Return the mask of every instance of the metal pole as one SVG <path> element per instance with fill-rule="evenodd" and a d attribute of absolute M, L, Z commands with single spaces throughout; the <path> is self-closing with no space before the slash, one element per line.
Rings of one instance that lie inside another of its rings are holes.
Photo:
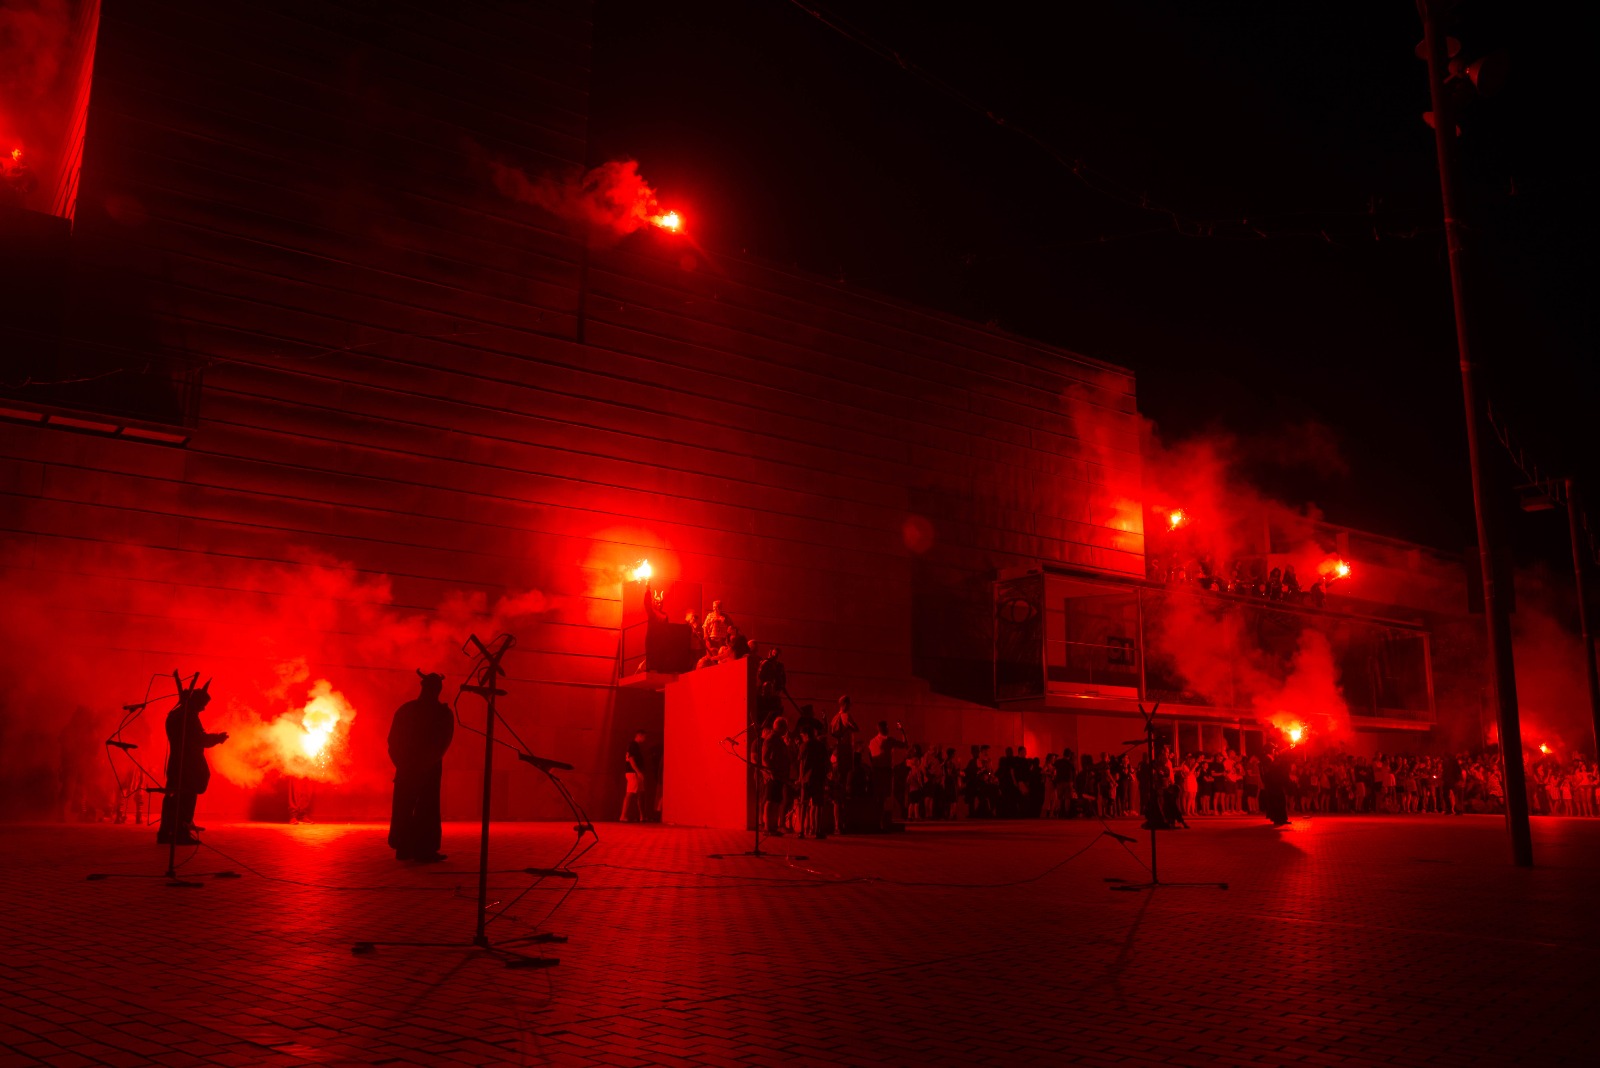
<path fill-rule="evenodd" d="M 1156 747 L 1156 735 L 1154 727 L 1154 714 L 1152 713 L 1147 728 L 1147 757 L 1149 768 L 1149 776 L 1156 799 L 1154 813 L 1150 819 L 1151 853 L 1151 883 L 1159 883 L 1157 856 L 1158 825 L 1165 820 L 1164 799 L 1164 787 L 1155 791 Z"/>
<path fill-rule="evenodd" d="M 1579 625 L 1582 642 L 1582 652 L 1587 678 L 1589 704 L 1593 725 L 1595 748 L 1590 754 L 1600 758 L 1600 669 L 1597 669 L 1593 640 L 1589 624 L 1584 545 L 1579 517 L 1577 490 L 1573 479 L 1567 478 L 1564 482 L 1577 595 Z"/>
<path fill-rule="evenodd" d="M 1492 487 L 1480 453 L 1481 408 L 1477 394 L 1465 307 L 1462 232 L 1456 213 L 1451 147 L 1455 124 L 1444 73 L 1447 65 L 1446 38 L 1437 20 L 1438 0 L 1417 0 L 1424 27 L 1436 147 L 1466 422 L 1489 651 L 1490 689 L 1497 711 L 1504 772 L 1503 781 L 1514 864 L 1531 868 L 1533 860 L 1509 615 L 1500 595 L 1489 511 Z"/>
<path fill-rule="evenodd" d="M 489 945 L 486 933 L 486 916 L 488 889 L 487 880 L 489 852 L 493 757 L 496 714 L 496 700 L 498 661 L 479 642 L 479 647 L 489 661 L 483 679 L 487 705 L 485 736 L 485 753 L 480 846 L 477 917 L 474 944 L 485 948 Z"/>

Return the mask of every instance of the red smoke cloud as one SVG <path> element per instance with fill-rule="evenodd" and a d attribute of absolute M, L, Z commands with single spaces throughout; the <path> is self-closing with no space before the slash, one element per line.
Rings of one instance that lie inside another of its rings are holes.
<path fill-rule="evenodd" d="M 517 168 L 495 161 L 488 163 L 496 186 L 504 195 L 539 207 L 583 230 L 622 237 L 663 219 L 655 190 L 640 176 L 636 160 L 606 162 L 586 172 L 532 176 Z M 676 213 L 672 213 L 673 229 L 678 229 Z"/>
<path fill-rule="evenodd" d="M 0 815 L 43 814 L 85 800 L 104 811 L 109 807 L 104 741 L 116 727 L 121 705 L 141 699 L 152 674 L 157 695 L 171 691 L 172 669 L 212 676 L 213 703 L 203 718 L 209 730 L 229 730 L 231 741 L 209 753 L 217 773 L 212 790 L 226 795 L 229 782 L 248 789 L 277 774 L 380 789 L 390 769 L 384 745 L 389 713 L 417 690 L 413 669 L 438 670 L 458 682 L 466 661 L 459 649 L 468 634 L 492 635 L 557 607 L 538 590 L 490 599 L 483 592 L 450 594 L 430 609 L 400 604 L 390 579 L 327 560 L 288 565 L 199 557 L 179 563 L 157 550 L 73 547 L 74 558 L 0 570 L 0 596 L 8 607 L 0 622 L 0 660 L 8 683 L 0 695 Z M 161 725 L 171 700 L 157 700 L 124 736 L 147 767 L 159 775 L 166 747 Z M 241 808 L 238 795 L 208 800 L 211 811 Z M 326 746 L 313 754 L 306 739 L 326 727 Z M 96 796 L 65 797 L 78 788 Z"/>
<path fill-rule="evenodd" d="M 1349 716 L 1333 651 L 1325 635 L 1292 613 L 1273 613 L 1268 624 L 1258 612 L 1248 614 L 1234 601 L 1208 595 L 1197 586 L 1199 561 L 1208 558 L 1218 580 L 1229 581 L 1232 561 L 1259 557 L 1264 580 L 1267 569 L 1293 564 L 1302 586 L 1310 586 L 1331 556 L 1317 529 L 1318 516 L 1313 509 L 1297 510 L 1267 497 L 1242 473 L 1246 460 L 1256 464 L 1264 454 L 1285 467 L 1310 466 L 1322 472 L 1342 469 L 1326 434 L 1297 428 L 1280 448 L 1267 438 L 1244 441 L 1230 434 L 1210 434 L 1170 444 L 1161 441 L 1150 426 L 1143 441 L 1147 551 L 1153 574 L 1163 578 L 1173 568 L 1183 568 L 1187 581 L 1153 604 L 1149 616 L 1150 655 L 1179 678 L 1189 701 L 1252 713 L 1262 723 L 1284 728 L 1299 723 L 1320 737 L 1349 728 Z M 1262 610 L 1268 602 L 1252 599 L 1251 605 Z"/>
<path fill-rule="evenodd" d="M 1582 643 L 1575 626 L 1576 609 L 1571 578 L 1539 568 L 1523 570 L 1517 574 L 1516 610 L 1512 618 L 1517 689 L 1524 743 L 1535 750 L 1543 742 L 1564 759 L 1574 753 L 1594 754 L 1593 722 L 1588 705 L 1587 679 L 1582 657 Z"/>

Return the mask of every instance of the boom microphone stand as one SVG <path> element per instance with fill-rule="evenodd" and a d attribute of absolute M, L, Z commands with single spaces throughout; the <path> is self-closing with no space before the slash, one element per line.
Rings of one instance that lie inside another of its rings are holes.
<path fill-rule="evenodd" d="M 480 666 L 477 683 L 462 685 L 461 690 L 484 696 L 486 703 L 485 743 L 478 878 L 477 911 L 475 932 L 470 944 L 502 959 L 508 968 L 542 968 L 559 964 L 558 958 L 528 956 L 507 947 L 532 941 L 560 941 L 555 935 L 521 939 L 498 945 L 490 941 L 486 932 L 488 897 L 490 818 L 495 725 L 498 718 L 495 699 L 508 693 L 497 684 L 504 671 L 501 665 L 502 657 L 516 642 L 511 634 L 501 635 L 493 648 L 486 645 L 473 633 L 468 642 L 479 651 L 477 661 Z M 371 954 L 379 946 L 400 946 L 418 948 L 460 948 L 461 942 L 386 942 L 364 941 L 352 944 L 352 953 L 359 955 Z"/>
<path fill-rule="evenodd" d="M 158 785 L 161 781 L 147 769 L 132 751 L 139 748 L 138 744 L 123 740 L 123 733 L 151 702 L 174 695 L 162 695 L 153 699 L 147 696 L 144 701 L 122 706 L 123 718 L 104 744 L 109 765 L 117 785 L 117 800 L 116 823 L 128 823 L 126 807 L 131 798 L 134 802 L 134 821 L 140 823 L 139 815 L 141 808 L 145 815 L 144 824 L 148 824 L 150 794 L 165 793 L 164 787 Z M 134 768 L 126 783 L 118 770 L 114 754 L 118 749 Z M 147 796 L 143 807 L 138 803 L 137 796 L 141 792 Z"/>
<path fill-rule="evenodd" d="M 177 688 L 177 696 L 182 713 L 179 746 L 176 753 L 169 752 L 169 767 L 175 758 L 178 764 L 175 790 L 150 788 L 151 793 L 160 792 L 164 798 L 175 795 L 182 798 L 186 765 L 189 713 L 186 706 L 196 692 L 199 672 L 195 673 L 186 685 L 175 669 L 172 674 Z M 177 847 L 176 834 L 163 823 L 162 828 L 167 832 L 169 854 L 167 870 L 160 876 L 135 873 L 92 873 L 86 876 L 87 881 L 98 881 L 114 877 L 139 878 L 164 878 L 169 887 L 200 888 L 205 884 L 193 880 L 194 877 L 209 875 L 215 878 L 239 878 L 238 873 L 230 870 L 198 874 L 188 879 L 180 879 L 177 874 L 176 853 Z M 107 742 L 108 745 L 116 744 L 119 748 L 129 744 Z M 141 709 L 151 702 L 147 701 L 137 707 Z M 175 819 L 177 815 L 175 803 L 172 813 Z M 118 735 L 123 727 L 119 726 Z"/>
<path fill-rule="evenodd" d="M 1137 707 L 1144 719 L 1148 766 L 1150 770 L 1152 788 L 1147 803 L 1147 824 L 1150 830 L 1150 878 L 1148 882 L 1133 884 L 1123 883 L 1110 887 L 1115 891 L 1133 892 L 1158 889 L 1164 887 L 1190 887 L 1228 889 L 1228 882 L 1164 882 L 1159 879 L 1157 859 L 1157 845 L 1158 833 L 1166 824 L 1162 793 L 1154 788 L 1154 772 L 1156 765 L 1156 740 L 1158 735 L 1155 720 L 1160 704 L 1159 700 L 1148 712 L 1140 702 Z M 1125 744 L 1136 745 L 1140 743 L 1133 741 Z"/>

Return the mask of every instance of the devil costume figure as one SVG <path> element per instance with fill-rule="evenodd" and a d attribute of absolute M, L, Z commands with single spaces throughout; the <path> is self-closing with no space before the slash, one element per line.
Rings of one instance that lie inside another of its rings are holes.
<path fill-rule="evenodd" d="M 450 708 L 439 699 L 444 680 L 442 675 L 420 673 L 422 679 L 420 697 L 401 706 L 395 714 L 388 738 L 388 752 L 396 769 L 389 844 L 395 850 L 397 859 L 433 862 L 446 859 L 439 851 L 442 836 L 440 802 L 443 757 L 453 739 L 454 719 Z"/>
<path fill-rule="evenodd" d="M 205 750 L 228 740 L 227 732 L 206 733 L 198 716 L 209 703 L 209 679 L 204 687 L 182 691 L 177 704 L 166 716 L 165 727 L 169 748 L 165 786 L 157 841 L 162 844 L 199 845 L 192 829 L 198 795 L 205 792 L 209 784 L 210 772 Z"/>

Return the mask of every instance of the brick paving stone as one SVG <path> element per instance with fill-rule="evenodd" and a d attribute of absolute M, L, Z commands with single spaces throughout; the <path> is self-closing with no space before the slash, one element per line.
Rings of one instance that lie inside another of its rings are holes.
<path fill-rule="evenodd" d="M 905 835 L 805 842 L 808 860 L 707 860 L 704 854 L 744 848 L 741 834 L 666 827 L 601 825 L 602 843 L 581 861 L 578 888 L 546 919 L 568 884 L 531 891 L 490 932 L 505 939 L 547 928 L 572 940 L 542 949 L 562 964 L 546 970 L 509 970 L 466 944 L 473 926 L 475 872 L 395 865 L 376 825 L 217 825 L 187 871 L 240 870 L 238 881 L 199 876 L 203 889 L 170 889 L 159 879 L 85 880 L 89 871 L 160 872 L 165 860 L 145 828 L 0 825 L 8 866 L 0 872 L 0 1065 L 85 1065 L 706 1065 L 1098 1064 L 1307 1065 L 1566 1063 L 1588 1060 L 1585 1028 L 1600 926 L 1590 890 L 1600 869 L 1600 820 L 1535 820 L 1536 870 L 1512 869 L 1499 819 L 1304 819 L 1283 833 L 1247 820 L 1214 820 L 1162 839 L 1162 872 L 1168 879 L 1229 881 L 1229 891 L 1173 886 L 1151 893 L 1111 893 L 1106 878 L 1142 880 L 1144 845 L 1126 851 L 1079 821 L 913 826 Z M 496 825 L 497 869 L 551 861 L 570 845 L 570 824 Z M 351 944 L 369 940 L 453 941 L 449 949 L 386 947 L 358 957 Z M 476 826 L 450 824 L 445 852 L 475 858 Z M 490 899 L 507 903 L 529 885 L 524 876 L 495 874 Z"/>

